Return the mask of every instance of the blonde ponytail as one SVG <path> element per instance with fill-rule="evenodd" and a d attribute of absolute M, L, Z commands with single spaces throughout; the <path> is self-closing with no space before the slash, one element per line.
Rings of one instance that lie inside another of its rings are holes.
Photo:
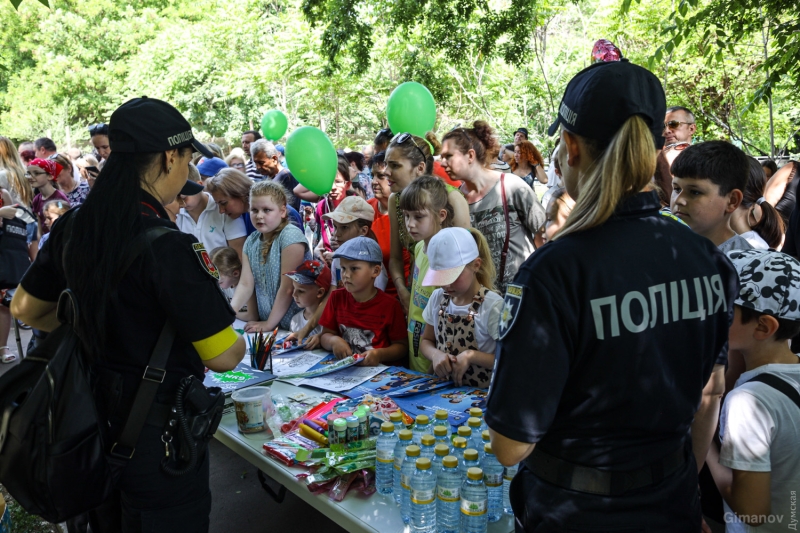
<path fill-rule="evenodd" d="M 583 231 L 602 224 L 610 218 L 620 201 L 626 197 L 639 192 L 650 182 L 655 172 L 657 152 L 654 145 L 653 136 L 647 123 L 640 116 L 632 116 L 623 125 L 612 139 L 609 145 L 600 153 L 587 155 L 596 159 L 587 172 L 579 177 L 579 194 L 576 203 L 564 225 L 552 239 L 557 240 L 571 233 Z M 591 142 L 584 139 L 584 146 Z M 592 147 L 588 146 L 591 153 Z"/>
<path fill-rule="evenodd" d="M 467 229 L 473 237 L 477 245 L 481 261 L 481 265 L 476 275 L 479 283 L 489 290 L 497 292 L 494 283 L 496 276 L 496 271 L 494 263 L 492 259 L 491 252 L 488 242 L 481 232 L 474 228 Z"/>

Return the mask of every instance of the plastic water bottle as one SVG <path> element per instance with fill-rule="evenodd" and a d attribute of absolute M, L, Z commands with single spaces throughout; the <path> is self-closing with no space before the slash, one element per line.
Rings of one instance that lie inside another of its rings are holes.
<path fill-rule="evenodd" d="M 473 437 L 480 439 L 484 430 L 482 427 L 482 422 L 480 418 L 471 416 L 467 421 L 467 425 L 472 431 Z"/>
<path fill-rule="evenodd" d="M 463 463 L 464 457 L 464 453 L 467 447 L 467 441 L 462 437 L 455 437 L 452 442 L 451 455 L 455 456 L 459 462 L 459 466 Z"/>
<path fill-rule="evenodd" d="M 413 444 L 405 448 L 406 457 L 401 468 L 401 516 L 404 524 L 409 524 L 411 516 L 411 493 L 410 480 L 416 470 L 415 460 L 419 457 L 420 451 L 419 446 Z"/>
<path fill-rule="evenodd" d="M 449 449 L 451 442 L 449 434 L 448 426 L 439 425 L 434 427 L 434 436 L 436 444 L 443 444 L 448 446 Z"/>
<path fill-rule="evenodd" d="M 486 533 L 488 525 L 488 516 L 487 512 L 488 502 L 488 495 L 486 487 L 483 481 L 483 471 L 479 468 L 470 468 L 461 488 L 461 533 Z"/>
<path fill-rule="evenodd" d="M 421 451 L 420 456 L 425 458 L 432 459 L 434 455 L 435 449 L 434 451 L 435 441 L 434 436 L 429 434 L 422 435 L 420 447 Z"/>
<path fill-rule="evenodd" d="M 416 462 L 416 470 L 411 479 L 411 531 L 418 533 L 435 533 L 436 527 L 436 496 L 437 478 L 431 467 L 431 460 L 427 458 L 418 458 Z"/>
<path fill-rule="evenodd" d="M 490 523 L 499 521 L 503 513 L 503 478 L 504 468 L 499 462 L 493 452 L 491 444 L 485 444 L 484 448 L 485 454 L 481 464 L 484 475 L 484 482 L 486 486 L 488 494 L 488 520 Z"/>
<path fill-rule="evenodd" d="M 459 533 L 461 524 L 460 502 L 461 476 L 458 467 L 458 459 L 451 455 L 445 457 L 442 462 L 442 467 L 439 471 L 437 478 L 437 533 Z"/>
<path fill-rule="evenodd" d="M 438 472 L 441 467 L 444 457 L 449 456 L 449 447 L 443 444 L 436 444 L 434 447 L 434 455 L 432 461 L 432 468 L 434 472 Z"/>
<path fill-rule="evenodd" d="M 484 431 L 489 429 L 484 419 L 482 409 L 475 407 L 469 409 L 469 416 L 472 417 L 477 418 L 481 421 L 480 432 L 481 433 Z"/>
<path fill-rule="evenodd" d="M 486 444 L 490 444 L 491 442 L 490 435 L 488 430 L 481 431 L 482 444 L 479 450 L 479 455 L 482 463 L 485 453 L 484 448 Z"/>
<path fill-rule="evenodd" d="M 479 436 L 475 435 L 471 427 L 467 426 L 462 426 L 458 428 L 458 435 L 466 439 L 467 443 L 467 448 L 471 448 L 477 450 L 482 449 L 483 443 Z"/>
<path fill-rule="evenodd" d="M 447 428 L 451 427 L 449 420 L 449 416 L 447 410 L 440 409 L 435 412 L 434 417 L 434 422 L 433 420 L 434 425 L 439 426 L 444 426 Z"/>
<path fill-rule="evenodd" d="M 375 481 L 377 491 L 381 494 L 391 494 L 393 490 L 394 464 L 394 451 L 398 438 L 395 432 L 395 428 L 393 424 L 389 422 L 383 422 L 381 425 L 381 434 L 378 439 L 376 445 L 376 474 Z"/>
<path fill-rule="evenodd" d="M 470 449 L 465 450 L 462 463 L 461 462 L 460 466 L 462 477 L 462 481 L 466 479 L 469 468 L 480 468 L 481 466 L 478 453 L 476 449 L 468 448 Z"/>
<path fill-rule="evenodd" d="M 422 435 L 431 433 L 430 428 L 430 423 L 428 415 L 419 415 L 416 417 L 416 421 L 412 431 L 413 435 L 412 440 L 414 444 L 419 445 L 421 444 Z"/>
<path fill-rule="evenodd" d="M 518 465 L 513 465 L 515 466 L 505 468 L 503 483 L 503 509 L 506 514 L 514 515 L 510 500 L 509 491 L 511 482 L 518 471 Z"/>
<path fill-rule="evenodd" d="M 399 435 L 399 431 L 406 429 L 401 411 L 398 410 L 390 413 L 390 422 L 394 424 L 396 433 Z"/>
<path fill-rule="evenodd" d="M 401 470 L 405 455 L 405 448 L 412 444 L 412 431 L 405 429 L 399 432 L 398 437 L 398 442 L 396 443 L 393 457 L 394 459 L 394 482 L 393 493 L 396 504 L 400 504 L 402 492 L 401 487 Z"/>

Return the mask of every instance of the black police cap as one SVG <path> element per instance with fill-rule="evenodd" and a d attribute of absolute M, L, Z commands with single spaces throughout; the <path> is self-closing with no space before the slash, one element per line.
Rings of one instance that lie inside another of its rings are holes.
<path fill-rule="evenodd" d="M 631 63 L 624 59 L 620 61 L 596 63 L 579 72 L 569 82 L 560 103 L 558 117 L 548 130 L 549 135 L 554 135 L 561 123 L 568 131 L 581 136 L 601 141 L 610 141 L 628 118 L 634 115 L 642 116 L 650 126 L 656 148 L 660 148 L 664 146 L 663 129 L 663 119 L 666 113 L 666 100 L 664 91 L 660 82 L 654 74 L 640 66 Z"/>

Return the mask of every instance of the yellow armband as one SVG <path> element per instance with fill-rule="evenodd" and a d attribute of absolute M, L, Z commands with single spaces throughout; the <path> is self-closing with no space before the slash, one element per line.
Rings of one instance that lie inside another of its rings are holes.
<path fill-rule="evenodd" d="M 203 361 L 215 358 L 220 355 L 233 345 L 237 341 L 238 335 L 231 325 L 217 333 L 207 338 L 192 343 L 198 353 Z"/>

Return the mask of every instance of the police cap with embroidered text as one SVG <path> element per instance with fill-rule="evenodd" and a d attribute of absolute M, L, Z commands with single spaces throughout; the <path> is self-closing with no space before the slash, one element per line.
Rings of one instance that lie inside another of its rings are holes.
<path fill-rule="evenodd" d="M 665 95 L 661 83 L 653 73 L 624 59 L 620 61 L 593 64 L 575 75 L 569 83 L 561 100 L 557 120 L 549 127 L 548 134 L 552 136 L 557 132 L 559 125 L 563 125 L 565 129 L 580 136 L 600 141 L 610 141 L 628 118 L 634 115 L 641 115 L 649 125 L 654 138 L 656 147 L 660 149 L 664 145 L 663 130 L 663 118 L 666 113 Z"/>

